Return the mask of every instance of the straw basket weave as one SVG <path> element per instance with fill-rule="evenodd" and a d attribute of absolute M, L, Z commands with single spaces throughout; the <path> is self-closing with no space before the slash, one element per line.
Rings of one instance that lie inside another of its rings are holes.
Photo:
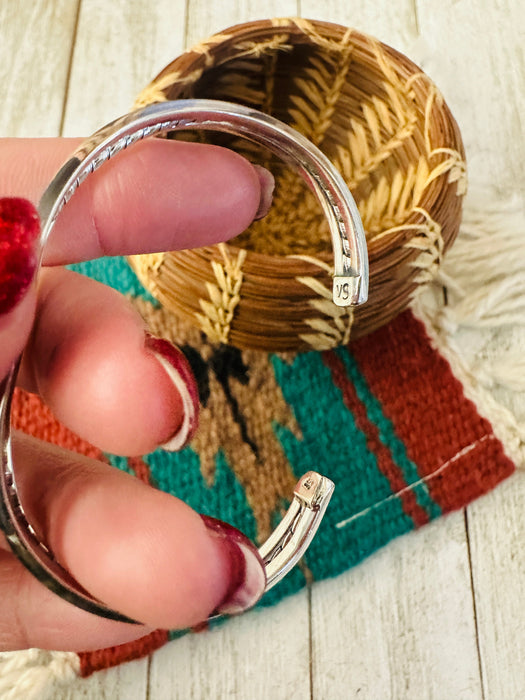
<path fill-rule="evenodd" d="M 467 174 L 459 129 L 437 88 L 423 72 L 402 54 L 368 36 L 335 24 L 297 19 L 261 20 L 233 27 L 191 48 L 167 67 L 139 97 L 136 106 L 180 98 L 205 97 L 242 103 L 270 114 L 296 128 L 322 150 L 342 173 L 358 204 L 367 237 L 370 265 L 370 294 L 368 303 L 356 310 L 339 308 L 331 302 L 332 251 L 329 230 L 317 201 L 297 175 L 260 147 L 231 136 L 213 134 L 205 139 L 234 148 L 270 169 L 276 177 L 275 200 L 268 215 L 229 244 L 187 251 L 138 256 L 130 261 L 144 285 L 170 310 L 196 324 L 214 341 L 269 351 L 330 348 L 366 334 L 389 321 L 407 306 L 418 286 L 432 281 L 444 254 L 457 235 Z"/>

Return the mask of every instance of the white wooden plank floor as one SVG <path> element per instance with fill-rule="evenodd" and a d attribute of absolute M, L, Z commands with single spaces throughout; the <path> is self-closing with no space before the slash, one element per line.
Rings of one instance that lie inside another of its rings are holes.
<path fill-rule="evenodd" d="M 525 697 L 525 473 L 521 472 L 462 513 L 457 513 L 396 541 L 356 569 L 332 581 L 321 583 L 272 609 L 246 615 L 213 632 L 184 638 L 163 648 L 152 657 L 101 673 L 52 695 L 57 700 L 157 700 L 173 698 L 223 698 L 332 700 L 352 698 L 389 700 L 518 700 Z M 0 0 L 0 136 L 85 135 L 129 108 L 137 92 L 187 45 L 231 24 L 253 18 L 296 14 L 340 22 L 371 33 L 422 62 L 444 93 L 461 126 L 468 154 L 471 179 L 501 193 L 515 193 L 525 201 L 524 161 L 525 65 L 525 7 L 520 0 L 376 0 L 372 3 L 355 0 L 155 0 Z"/>

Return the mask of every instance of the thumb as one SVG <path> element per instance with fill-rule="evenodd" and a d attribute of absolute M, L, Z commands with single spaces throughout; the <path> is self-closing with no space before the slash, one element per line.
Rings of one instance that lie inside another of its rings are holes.
<path fill-rule="evenodd" d="M 38 262 L 37 249 L 40 228 L 37 211 L 29 201 L 19 198 L 0 198 L 0 379 L 4 377 L 23 350 L 30 332 L 35 310 L 36 296 L 33 281 Z"/>

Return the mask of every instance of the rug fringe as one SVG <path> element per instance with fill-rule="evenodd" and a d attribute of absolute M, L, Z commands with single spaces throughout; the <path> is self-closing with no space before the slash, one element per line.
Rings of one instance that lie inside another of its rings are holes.
<path fill-rule="evenodd" d="M 435 346 L 448 360 L 457 376 L 465 386 L 465 392 L 489 420 L 518 467 L 525 467 L 525 430 L 520 425 L 525 415 L 525 404 L 522 393 L 525 388 L 525 230 L 522 201 L 517 197 L 504 200 L 485 190 L 477 188 L 467 197 L 460 235 L 447 255 L 432 285 L 418 295 L 413 304 L 413 311 L 425 324 Z"/>
<path fill-rule="evenodd" d="M 525 231 L 522 204 L 518 196 L 505 202 L 491 200 L 489 193 L 479 192 L 468 198 L 460 233 L 437 277 L 437 282 L 446 287 L 448 293 L 447 304 L 441 312 L 450 333 L 454 333 L 459 326 L 485 327 L 496 328 L 510 324 L 525 326 Z"/>
<path fill-rule="evenodd" d="M 0 653 L 0 697 L 4 700 L 51 700 L 58 686 L 69 684 L 79 677 L 80 663 L 78 655 L 72 652 L 55 652 L 36 649 L 30 649 L 25 651 L 7 652 Z"/>

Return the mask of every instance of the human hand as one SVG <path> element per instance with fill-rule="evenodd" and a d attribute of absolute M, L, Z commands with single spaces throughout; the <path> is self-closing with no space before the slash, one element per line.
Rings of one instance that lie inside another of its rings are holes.
<path fill-rule="evenodd" d="M 243 231 L 256 215 L 263 215 L 271 203 L 272 177 L 230 151 L 210 146 L 152 139 L 134 147 L 132 152 L 121 154 L 87 180 L 60 215 L 44 253 L 44 267 L 34 281 L 35 213 L 25 201 L 0 200 L 0 379 L 26 346 L 18 380 L 22 387 L 39 394 L 61 421 L 88 441 L 109 452 L 128 455 L 144 454 L 166 443 L 179 443 L 190 436 L 196 416 L 196 386 L 182 354 L 167 343 L 147 337 L 143 322 L 124 297 L 101 284 L 59 266 L 105 255 L 122 255 L 207 245 L 227 239 Z M 231 527 L 201 517 L 182 502 L 100 462 L 65 451 L 16 433 L 12 445 L 25 511 L 57 558 L 91 594 L 145 626 L 111 622 L 75 608 L 44 588 L 11 553 L 5 539 L 0 537 L 0 650 L 28 647 L 80 650 L 109 646 L 138 638 L 154 628 L 183 628 L 204 620 L 212 611 L 237 612 L 254 604 L 264 590 L 264 571 L 252 544 Z M 0 195 L 37 201 L 46 185 L 78 142 L 72 139 L 14 140 L 0 140 Z M 13 242 L 15 226 L 21 235 Z"/>

